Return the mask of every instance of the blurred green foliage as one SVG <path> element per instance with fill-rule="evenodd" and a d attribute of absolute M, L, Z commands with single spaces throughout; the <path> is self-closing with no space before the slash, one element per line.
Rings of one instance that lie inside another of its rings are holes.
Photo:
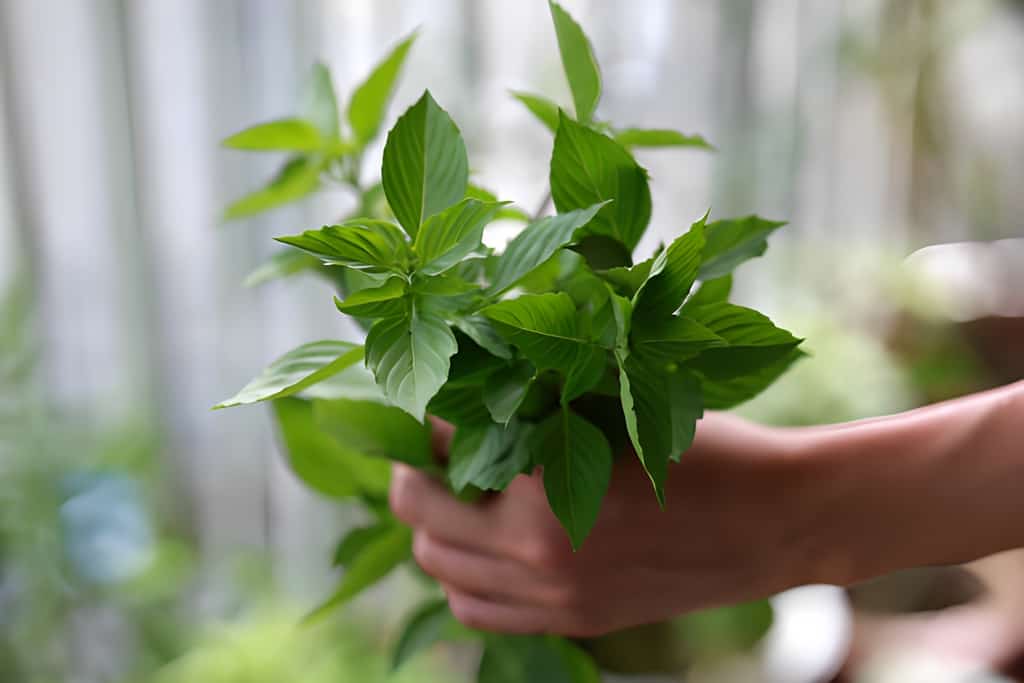
<path fill-rule="evenodd" d="M 429 683 L 452 680 L 441 667 L 422 660 L 412 662 L 393 674 L 389 673 L 389 663 L 382 651 L 370 638 L 366 629 L 360 629 L 350 624 L 325 623 L 312 627 L 297 626 L 301 613 L 284 608 L 268 608 L 238 622 L 211 627 L 192 649 L 142 682 L 149 683 L 312 683 Z"/>

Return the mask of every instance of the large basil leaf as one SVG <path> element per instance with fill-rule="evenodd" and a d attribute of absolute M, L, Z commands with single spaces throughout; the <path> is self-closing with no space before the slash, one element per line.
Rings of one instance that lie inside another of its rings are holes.
<path fill-rule="evenodd" d="M 614 137 L 619 143 L 629 147 L 650 147 L 654 148 L 667 147 L 690 147 L 711 150 L 715 149 L 701 135 L 687 135 L 674 130 L 662 129 L 650 129 L 628 128 L 615 131 Z"/>
<path fill-rule="evenodd" d="M 543 481 L 550 507 L 566 531 L 574 550 L 579 548 L 597 520 L 602 500 L 609 487 L 613 462 L 611 448 L 604 434 L 591 423 L 564 407 L 560 413 L 552 416 L 537 427 L 531 439 L 531 449 L 534 460 L 544 466 Z"/>
<path fill-rule="evenodd" d="M 727 346 L 708 349 L 692 360 L 687 362 L 687 366 L 712 379 L 731 379 L 754 373 L 787 357 L 802 341 L 787 331 L 777 327 L 763 314 L 748 308 L 724 302 L 691 308 L 687 315 L 726 341 Z"/>
<path fill-rule="evenodd" d="M 688 232 L 678 238 L 655 258 L 647 278 L 634 296 L 635 316 L 653 319 L 666 318 L 680 308 L 693 285 L 700 265 L 705 241 L 704 230 L 706 216 L 693 224 Z"/>
<path fill-rule="evenodd" d="M 464 198 L 468 182 L 468 163 L 465 145 L 457 127 L 445 111 L 438 105 L 427 90 L 419 100 L 401 116 L 388 135 L 383 157 L 382 182 L 390 207 L 407 233 L 414 238 L 425 220 Z"/>
<path fill-rule="evenodd" d="M 422 226 L 416 237 L 414 249 L 420 261 L 417 271 L 426 275 L 437 275 L 453 267 L 482 247 L 481 240 L 484 228 L 495 216 L 503 203 L 483 202 L 472 198 L 468 198 L 428 218 Z"/>
<path fill-rule="evenodd" d="M 425 468 L 433 465 L 430 428 L 412 418 L 400 409 L 369 400 L 344 399 L 314 400 L 313 405 L 313 416 L 319 428 L 331 436 L 345 447 L 373 457 L 396 460 L 418 467 Z"/>
<path fill-rule="evenodd" d="M 762 367 L 758 370 L 733 377 L 709 377 L 698 372 L 701 378 L 702 392 L 706 408 L 713 410 L 724 410 L 733 408 L 755 397 L 768 388 L 795 363 L 807 355 L 799 349 L 795 347 L 779 359 Z"/>
<path fill-rule="evenodd" d="M 529 225 L 510 241 L 502 255 L 498 259 L 491 286 L 487 290 L 488 295 L 493 296 L 503 292 L 515 284 L 554 255 L 556 251 L 572 242 L 577 231 L 589 224 L 607 202 L 601 202 L 594 205 L 541 219 Z"/>
<path fill-rule="evenodd" d="M 312 255 L 291 249 L 286 249 L 280 251 L 255 268 L 246 276 L 243 282 L 243 287 L 255 287 L 277 279 L 285 278 L 303 272 L 314 269 L 320 266 L 320 261 Z"/>
<path fill-rule="evenodd" d="M 477 674 L 477 683 L 522 683 L 526 681 L 533 683 L 600 683 L 601 675 L 594 661 L 577 646 L 564 639 L 551 636 L 521 636 L 488 634 Z"/>
<path fill-rule="evenodd" d="M 451 357 L 457 350 L 456 339 L 444 319 L 417 299 L 410 302 L 407 316 L 378 320 L 370 330 L 366 340 L 366 362 L 388 400 L 420 421 L 424 418 L 426 406 L 448 379 Z"/>
<path fill-rule="evenodd" d="M 630 251 L 636 246 L 647 227 L 651 213 L 651 199 L 646 170 L 640 167 L 624 147 L 610 138 L 575 122 L 562 113 L 555 138 L 550 168 L 550 183 L 553 201 L 559 213 L 587 207 L 609 200 L 615 200 L 602 209 L 590 224 L 587 232 L 615 238 Z"/>
<path fill-rule="evenodd" d="M 398 76 L 408 52 L 416 38 L 417 34 L 413 33 L 398 44 L 373 70 L 369 76 L 353 93 L 347 112 L 347 116 L 353 132 L 358 142 L 363 145 L 377 136 L 384 118 L 387 106 L 394 92 Z"/>
<path fill-rule="evenodd" d="M 289 396 L 340 372 L 350 366 L 363 360 L 363 348 L 358 345 L 341 341 L 319 341 L 305 344 L 290 351 L 273 362 L 261 374 L 246 385 L 234 396 L 213 407 L 219 409 Z"/>
<path fill-rule="evenodd" d="M 333 567 L 347 567 L 353 563 L 363 550 L 382 536 L 387 534 L 393 528 L 393 521 L 389 520 L 379 521 L 369 526 L 357 527 L 350 529 L 339 542 L 335 550 L 332 560 Z M 390 468 L 386 461 L 376 460 L 374 462 Z"/>
<path fill-rule="evenodd" d="M 537 375 L 537 371 L 533 364 L 525 360 L 521 360 L 497 371 L 488 376 L 483 387 L 483 401 L 494 421 L 502 425 L 507 424 L 523 402 Z"/>
<path fill-rule="evenodd" d="M 556 294 L 525 295 L 516 299 L 499 302 L 484 309 L 481 313 L 491 319 L 504 339 L 517 348 L 540 370 L 551 369 L 561 371 L 566 377 L 563 399 L 568 402 L 596 384 L 604 372 L 605 352 L 589 339 L 586 330 L 582 329 L 574 302 L 567 293 Z"/>
<path fill-rule="evenodd" d="M 280 242 L 301 249 L 318 257 L 327 265 L 338 265 L 374 272 L 389 271 L 403 273 L 408 270 L 410 258 L 409 248 L 401 232 L 397 227 L 386 221 L 370 219 L 355 219 L 339 225 L 326 226 L 318 230 L 305 231 L 300 235 L 274 238 Z"/>
<path fill-rule="evenodd" d="M 706 244 L 698 277 L 704 280 L 715 279 L 729 274 L 740 264 L 747 260 L 760 256 L 767 250 L 767 237 L 776 230 L 785 225 L 785 222 L 771 221 L 752 215 L 744 218 L 716 221 L 706 226 Z"/>
<path fill-rule="evenodd" d="M 695 375 L 683 369 L 670 367 L 637 356 L 619 353 L 618 358 L 620 369 L 620 395 L 628 432 L 636 452 L 651 480 L 660 503 L 664 505 L 665 497 L 664 487 L 667 477 L 669 460 L 678 458 L 691 444 L 695 433 L 696 423 L 703 413 L 700 382 Z"/>
<path fill-rule="evenodd" d="M 530 453 L 527 442 L 531 427 L 514 421 L 507 426 L 491 423 L 459 426 L 455 433 L 450 447 L 448 477 L 454 491 L 460 492 L 470 485 L 483 490 L 503 490 L 518 475 L 528 470 L 530 463 Z"/>
<path fill-rule="evenodd" d="M 319 188 L 321 167 L 317 161 L 303 157 L 297 157 L 286 162 L 272 180 L 264 187 L 244 196 L 230 204 L 224 211 L 222 216 L 223 220 L 231 220 L 251 216 L 303 198 L 311 194 Z"/>
<path fill-rule="evenodd" d="M 330 611 L 346 603 L 370 586 L 382 579 L 401 563 L 411 558 L 411 544 L 412 538 L 410 529 L 396 523 L 387 533 L 381 535 L 368 544 L 350 564 L 343 576 L 340 584 L 332 596 L 304 619 L 307 623 L 323 617 Z"/>
<path fill-rule="evenodd" d="M 558 105 L 549 99 L 539 95 L 524 92 L 514 91 L 510 94 L 519 101 L 546 127 L 553 133 L 557 130 L 558 125 L 559 111 Z"/>
<path fill-rule="evenodd" d="M 406 662 L 417 654 L 439 642 L 447 640 L 460 640 L 469 636 L 471 632 L 454 619 L 445 599 L 429 600 L 418 608 L 408 620 L 404 626 L 392 656 L 391 668 L 392 672 L 397 670 Z"/>
<path fill-rule="evenodd" d="M 356 317 L 375 319 L 402 316 L 407 312 L 408 303 L 405 299 L 407 284 L 402 277 L 391 277 L 378 287 L 362 289 L 351 294 L 342 301 L 335 297 L 335 304 L 337 309 L 344 314 Z"/>
<path fill-rule="evenodd" d="M 337 100 L 330 72 L 323 63 L 317 63 L 313 67 L 305 82 L 300 110 L 304 119 L 315 125 L 322 135 L 329 139 L 337 139 L 340 135 L 339 118 Z"/>
<path fill-rule="evenodd" d="M 257 151 L 284 151 L 311 152 L 319 150 L 324 144 L 324 139 L 319 130 L 310 122 L 300 119 L 290 118 L 259 124 L 228 137 L 222 142 L 223 146 L 235 149 Z"/>
<path fill-rule="evenodd" d="M 289 464 L 293 472 L 310 488 L 324 495 L 337 498 L 345 498 L 361 495 L 376 497 L 386 495 L 390 476 L 390 464 L 386 460 L 367 455 L 327 434 L 316 421 L 312 404 L 308 401 L 295 398 L 285 398 L 274 401 L 273 406 Z"/>
<path fill-rule="evenodd" d="M 704 281 L 701 285 L 686 301 L 680 312 L 685 315 L 688 311 L 700 306 L 727 301 L 731 293 L 733 281 L 732 274 L 713 279 Z"/>
<path fill-rule="evenodd" d="M 274 239 L 279 242 L 302 250 L 316 256 L 328 265 L 343 265 L 360 270 L 404 272 L 408 270 L 410 258 L 409 247 L 398 228 L 386 221 L 360 218 L 337 225 L 328 225 L 317 230 L 308 230 L 295 236 Z"/>
<path fill-rule="evenodd" d="M 675 316 L 668 318 L 649 321 L 645 319 L 636 320 L 631 337 L 631 345 L 634 353 L 647 358 L 658 359 L 666 363 L 682 361 L 696 356 L 703 351 L 710 348 L 725 346 L 727 342 L 702 324 L 684 316 Z"/>
<path fill-rule="evenodd" d="M 550 1 L 550 9 L 556 32 L 563 66 L 574 100 L 577 118 L 582 124 L 590 121 L 597 106 L 601 93 L 601 80 L 599 68 L 590 43 L 579 24 L 558 4 Z"/>

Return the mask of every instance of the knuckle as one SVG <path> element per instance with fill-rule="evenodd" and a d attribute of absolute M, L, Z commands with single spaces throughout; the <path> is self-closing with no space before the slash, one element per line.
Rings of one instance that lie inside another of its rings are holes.
<path fill-rule="evenodd" d="M 423 570 L 432 575 L 439 574 L 438 547 L 431 537 L 425 533 L 421 532 L 417 532 L 414 536 L 412 552 L 417 563 Z"/>
<path fill-rule="evenodd" d="M 571 568 L 573 558 L 572 551 L 567 542 L 564 538 L 554 539 L 547 535 L 542 535 L 523 545 L 524 561 L 534 568 L 553 573 L 562 573 Z"/>
<path fill-rule="evenodd" d="M 468 628 L 484 630 L 487 626 L 484 616 L 480 609 L 469 600 L 456 593 L 450 595 L 448 600 L 450 609 L 456 620 Z"/>
<path fill-rule="evenodd" d="M 586 598 L 581 586 L 576 582 L 572 581 L 568 581 L 559 584 L 551 589 L 549 599 L 551 606 L 565 612 L 576 613 L 585 608 L 586 604 Z"/>
<path fill-rule="evenodd" d="M 410 525 L 415 525 L 418 519 L 419 511 L 417 501 L 419 497 L 416 493 L 417 483 L 411 472 L 405 468 L 395 467 L 389 492 L 389 504 L 392 511 L 398 519 Z"/>

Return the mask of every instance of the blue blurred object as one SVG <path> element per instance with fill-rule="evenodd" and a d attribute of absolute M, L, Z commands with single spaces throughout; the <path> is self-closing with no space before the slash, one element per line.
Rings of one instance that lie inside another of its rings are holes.
<path fill-rule="evenodd" d="M 155 535 L 144 505 L 141 488 L 136 480 L 122 473 L 103 471 L 74 472 L 63 479 L 62 489 L 66 498 L 59 511 L 63 543 L 69 563 L 77 576 L 91 583 L 109 585 L 133 578 L 149 567 L 156 554 Z"/>

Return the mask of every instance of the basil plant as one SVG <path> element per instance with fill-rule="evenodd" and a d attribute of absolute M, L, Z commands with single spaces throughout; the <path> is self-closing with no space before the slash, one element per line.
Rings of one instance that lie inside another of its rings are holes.
<path fill-rule="evenodd" d="M 375 520 L 341 538 L 333 561 L 344 570 L 338 589 L 312 616 L 337 608 L 411 558 L 411 534 L 387 510 L 389 460 L 398 460 L 442 476 L 455 494 L 470 497 L 504 489 L 516 476 L 540 470 L 549 503 L 574 549 L 583 545 L 598 515 L 616 458 L 638 458 L 651 482 L 651 493 L 663 506 L 669 464 L 684 457 L 704 411 L 732 408 L 764 390 L 802 355 L 797 338 L 754 310 L 729 303 L 733 268 L 765 252 L 767 237 L 783 224 L 753 216 L 731 219 L 698 218 L 650 259 L 635 261 L 632 253 L 649 225 L 652 209 L 648 174 L 632 154 L 636 147 L 712 148 L 702 137 L 669 130 L 622 127 L 594 118 L 601 95 L 601 76 L 591 45 L 579 25 L 556 3 L 549 4 L 573 103 L 571 110 L 535 94 L 512 93 L 553 135 L 548 198 L 540 215 L 531 216 L 471 182 L 467 150 L 458 127 L 428 90 L 402 114 L 387 134 L 379 183 L 362 179 L 364 149 L 380 134 L 389 100 L 416 35 L 400 42 L 351 95 L 343 121 L 327 69 L 315 66 L 299 116 L 250 127 L 224 141 L 232 149 L 289 152 L 287 162 L 266 186 L 229 206 L 226 218 L 249 216 L 335 185 L 353 196 L 354 212 L 329 225 L 276 239 L 288 247 L 250 275 L 250 285 L 308 270 L 328 279 L 337 289 L 336 308 L 368 329 L 363 345 L 333 340 L 312 341 L 283 355 L 220 408 L 270 400 L 290 465 L 307 485 L 324 496 L 362 502 Z M 534 681 L 531 671 L 545 671 L 546 680 L 597 681 L 597 666 L 578 644 L 552 637 L 509 637 L 470 632 L 454 622 L 442 599 L 415 608 L 395 651 L 395 666 L 439 639 L 477 637 L 484 642 L 479 681 Z M 494 220 L 521 221 L 524 228 L 500 252 L 483 245 L 484 230 Z M 432 457 L 430 415 L 456 426 L 446 464 Z"/>

